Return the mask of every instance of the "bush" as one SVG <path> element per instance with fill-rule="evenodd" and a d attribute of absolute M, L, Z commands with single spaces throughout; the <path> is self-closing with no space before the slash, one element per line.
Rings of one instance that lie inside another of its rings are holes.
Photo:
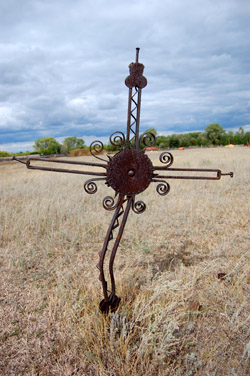
<path fill-rule="evenodd" d="M 6 157 L 11 156 L 11 154 L 7 152 L 3 151 L 0 151 L 0 157 Z"/>

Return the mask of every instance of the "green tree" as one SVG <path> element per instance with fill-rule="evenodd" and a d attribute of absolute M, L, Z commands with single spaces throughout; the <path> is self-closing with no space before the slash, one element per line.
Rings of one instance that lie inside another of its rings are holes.
<path fill-rule="evenodd" d="M 170 136 L 169 145 L 169 146 L 174 148 L 178 148 L 180 144 L 179 137 L 179 135 L 178 134 L 174 134 Z"/>
<path fill-rule="evenodd" d="M 246 132 L 245 134 L 246 144 L 250 142 L 250 132 Z"/>
<path fill-rule="evenodd" d="M 169 146 L 169 141 L 170 137 L 169 136 L 159 135 L 161 136 L 157 136 L 156 141 L 156 145 L 161 149 L 168 148 Z"/>
<path fill-rule="evenodd" d="M 238 131 L 235 134 L 234 138 L 235 144 L 246 144 L 248 142 L 247 137 L 247 135 L 245 133 L 243 128 L 241 126 Z"/>
<path fill-rule="evenodd" d="M 197 145 L 200 146 L 206 146 L 208 143 L 208 141 L 205 133 L 200 132 L 200 133 L 197 139 Z"/>
<path fill-rule="evenodd" d="M 213 124 L 209 124 L 205 129 L 205 130 L 209 143 L 215 145 L 219 145 L 223 143 L 223 139 L 226 133 L 224 128 L 218 124 L 216 123 L 211 123 Z"/>
<path fill-rule="evenodd" d="M 106 152 L 114 152 L 119 151 L 119 147 L 111 144 L 112 143 L 108 143 L 108 145 L 106 145 L 105 144 L 104 149 L 108 151 Z"/>
<path fill-rule="evenodd" d="M 84 140 L 82 138 L 72 137 L 67 137 L 66 139 L 65 137 L 61 150 L 66 153 L 69 153 L 71 150 L 84 148 L 85 144 Z"/>
<path fill-rule="evenodd" d="M 150 128 L 145 131 L 147 133 L 152 133 L 156 138 L 157 136 L 157 132 L 155 128 Z"/>
<path fill-rule="evenodd" d="M 43 155 L 54 154 L 60 153 L 60 151 L 61 145 L 52 137 L 44 137 L 46 138 L 41 138 L 35 141 L 35 143 L 33 146 L 33 147 L 35 151 L 36 152 Z"/>
<path fill-rule="evenodd" d="M 0 157 L 7 157 L 11 155 L 10 153 L 4 151 L 0 151 Z"/>
<path fill-rule="evenodd" d="M 190 137 L 189 133 L 185 134 L 180 134 L 179 137 L 179 146 L 182 147 L 190 147 L 188 146 L 192 145 L 192 139 L 195 140 L 195 139 Z"/>
<path fill-rule="evenodd" d="M 230 144 L 234 144 L 234 136 L 233 131 L 229 131 L 227 134 L 226 139 L 227 142 L 225 143 Z"/>

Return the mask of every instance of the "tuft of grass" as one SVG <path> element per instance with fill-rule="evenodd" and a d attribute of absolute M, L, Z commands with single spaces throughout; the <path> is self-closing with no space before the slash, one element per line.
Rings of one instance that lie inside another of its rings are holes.
<path fill-rule="evenodd" d="M 246 375 L 250 372 L 250 344 L 249 315 L 250 309 L 249 194 L 249 149 L 237 147 L 229 150 L 223 148 L 187 150 L 176 154 L 175 167 L 201 165 L 235 172 L 234 180 L 226 177 L 219 181 L 169 181 L 172 189 L 167 197 L 158 197 L 153 184 L 139 196 L 147 205 L 147 211 L 139 216 L 131 212 L 115 262 L 117 293 L 122 300 L 118 311 L 105 318 L 99 311 L 99 302 L 102 298 L 96 263 L 112 214 L 102 209 L 102 198 L 113 192 L 101 183 L 97 195 L 89 196 L 83 190 L 82 177 L 28 170 L 17 164 L 0 165 L 0 347 L 0 375 L 47 375 L 136 376 Z M 156 165 L 159 154 L 150 155 Z M 91 160 L 87 155 L 78 159 Z"/>

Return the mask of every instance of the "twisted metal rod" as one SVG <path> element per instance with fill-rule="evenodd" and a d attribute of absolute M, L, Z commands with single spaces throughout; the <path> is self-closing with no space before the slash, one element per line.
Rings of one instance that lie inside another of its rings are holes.
<path fill-rule="evenodd" d="M 122 237 L 123 233 L 126 223 L 131 206 L 134 198 L 132 196 L 128 198 L 128 199 L 126 208 L 124 212 L 122 221 L 120 225 L 119 231 L 114 244 L 110 258 L 109 266 L 110 278 L 111 278 L 112 294 L 115 295 L 115 280 L 113 271 L 113 267 L 114 261 L 119 244 Z"/>

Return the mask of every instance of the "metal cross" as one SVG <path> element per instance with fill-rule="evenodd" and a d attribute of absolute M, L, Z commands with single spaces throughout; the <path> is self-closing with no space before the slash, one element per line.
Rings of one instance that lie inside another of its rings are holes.
<path fill-rule="evenodd" d="M 103 163 L 85 162 L 31 157 L 26 162 L 13 157 L 18 161 L 26 164 L 27 168 L 31 169 L 89 175 L 95 176 L 84 183 L 84 190 L 91 195 L 97 192 L 96 181 L 105 181 L 106 185 L 114 190 L 114 197 L 106 196 L 103 200 L 103 205 L 106 210 L 114 211 L 103 245 L 102 249 L 99 253 L 99 260 L 97 267 L 100 273 L 99 278 L 101 282 L 104 296 L 99 305 L 102 313 L 115 312 L 119 305 L 121 299 L 116 294 L 116 288 L 113 267 L 117 250 L 122 237 L 128 216 L 131 209 L 137 214 L 143 213 L 147 207 L 143 201 L 136 201 L 136 195 L 146 190 L 151 183 L 157 183 L 156 190 L 162 197 L 170 192 L 170 186 L 166 179 L 175 179 L 218 180 L 225 175 L 233 176 L 233 172 L 223 173 L 218 169 L 172 168 L 174 159 L 171 153 L 166 151 L 161 154 L 159 159 L 163 166 L 154 166 L 149 158 L 142 149 L 146 146 L 153 146 L 156 140 L 154 134 L 150 133 L 139 134 L 142 89 L 147 85 L 147 80 L 143 75 L 144 65 L 139 62 L 139 48 L 136 48 L 136 62 L 129 65 L 130 75 L 125 79 L 125 84 L 129 88 L 128 103 L 127 134 L 118 131 L 111 134 L 110 139 L 111 144 L 119 147 L 120 151 L 112 157 L 108 155 L 106 160 L 100 156 L 103 149 L 102 141 L 93 141 L 89 147 L 90 153 Z M 101 172 L 84 171 L 71 169 L 42 167 L 31 165 L 31 161 L 41 161 L 98 167 L 104 170 Z M 112 249 L 109 262 L 109 270 L 111 286 L 109 291 L 104 272 L 104 260 L 110 243 L 114 238 L 114 230 L 118 230 Z M 186 172 L 184 176 L 170 174 L 174 172 Z M 191 171 L 198 174 L 194 176 L 190 175 Z M 208 173 L 204 175 L 198 173 Z"/>

